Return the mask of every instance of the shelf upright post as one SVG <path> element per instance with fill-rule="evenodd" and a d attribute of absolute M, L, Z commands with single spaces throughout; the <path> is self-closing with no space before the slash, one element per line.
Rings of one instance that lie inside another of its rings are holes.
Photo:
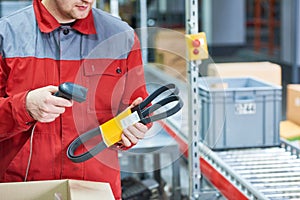
<path fill-rule="evenodd" d="M 189 183 L 189 198 L 192 200 L 199 199 L 200 195 L 200 179 L 201 175 L 200 170 L 199 149 L 198 145 L 199 139 L 199 130 L 200 132 L 199 123 L 200 116 L 199 114 L 200 110 L 199 109 L 199 94 L 196 92 L 198 91 L 197 82 L 199 74 L 199 65 L 201 64 L 201 60 L 191 60 L 189 59 L 187 67 L 187 75 L 189 83 L 189 114 L 188 118 L 189 124 L 189 133 L 188 137 L 189 143 L 189 155 L 188 159 L 189 167 L 190 178 Z M 186 34 L 198 34 L 198 0 L 186 0 Z"/>
<path fill-rule="evenodd" d="M 110 0 L 110 12 L 113 16 L 117 17 L 121 17 L 119 15 L 119 4 L 118 0 Z"/>
<path fill-rule="evenodd" d="M 147 19 L 147 0 L 140 0 L 140 18 L 141 40 L 141 46 L 142 52 L 143 62 L 145 66 L 148 64 L 148 36 Z"/>

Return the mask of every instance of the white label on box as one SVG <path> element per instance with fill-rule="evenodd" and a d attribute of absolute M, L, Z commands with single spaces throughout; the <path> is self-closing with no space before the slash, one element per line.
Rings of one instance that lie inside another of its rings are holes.
<path fill-rule="evenodd" d="M 256 112 L 256 104 L 254 103 L 237 103 L 239 104 L 235 104 L 235 114 L 240 115 L 251 114 L 255 114 Z"/>
<path fill-rule="evenodd" d="M 296 97 L 295 100 L 295 105 L 296 107 L 300 107 L 300 98 L 298 97 Z"/>

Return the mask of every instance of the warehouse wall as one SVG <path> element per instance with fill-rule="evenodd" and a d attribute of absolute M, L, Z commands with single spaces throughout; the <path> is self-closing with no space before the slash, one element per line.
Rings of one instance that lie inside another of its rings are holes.
<path fill-rule="evenodd" d="M 281 34 L 282 38 L 281 41 L 281 59 L 285 62 L 292 65 L 294 64 L 300 66 L 300 55 L 295 55 L 300 52 L 300 30 L 299 26 L 300 16 L 296 16 L 296 13 L 300 13 L 300 5 L 299 0 L 284 0 L 283 2 L 282 0 L 282 5 L 281 10 L 282 8 L 281 25 Z"/>
<path fill-rule="evenodd" d="M 203 0 L 202 3 L 202 11 L 201 11 L 203 27 L 203 31 L 207 33 L 208 44 L 215 46 L 238 45 L 244 45 L 246 42 L 246 27 L 245 22 L 246 18 L 245 11 L 245 0 L 228 0 L 224 1 L 216 0 Z"/>

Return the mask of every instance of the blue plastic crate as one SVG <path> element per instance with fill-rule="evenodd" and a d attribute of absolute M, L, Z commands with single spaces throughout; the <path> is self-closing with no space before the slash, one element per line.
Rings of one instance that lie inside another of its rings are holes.
<path fill-rule="evenodd" d="M 199 81 L 199 90 L 201 102 L 200 139 L 211 148 L 215 150 L 220 149 L 245 148 L 256 147 L 263 147 L 278 146 L 280 143 L 279 125 L 281 120 L 281 112 L 282 90 L 281 86 L 273 85 L 258 79 L 248 77 L 242 78 L 230 78 L 202 77 Z"/>

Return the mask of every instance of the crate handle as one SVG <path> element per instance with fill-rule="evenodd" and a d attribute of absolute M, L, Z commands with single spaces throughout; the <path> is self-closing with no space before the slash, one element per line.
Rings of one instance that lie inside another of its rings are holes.
<path fill-rule="evenodd" d="M 254 102 L 255 101 L 255 97 L 253 96 L 236 96 L 235 98 L 235 102 L 238 103 L 243 103 Z"/>

